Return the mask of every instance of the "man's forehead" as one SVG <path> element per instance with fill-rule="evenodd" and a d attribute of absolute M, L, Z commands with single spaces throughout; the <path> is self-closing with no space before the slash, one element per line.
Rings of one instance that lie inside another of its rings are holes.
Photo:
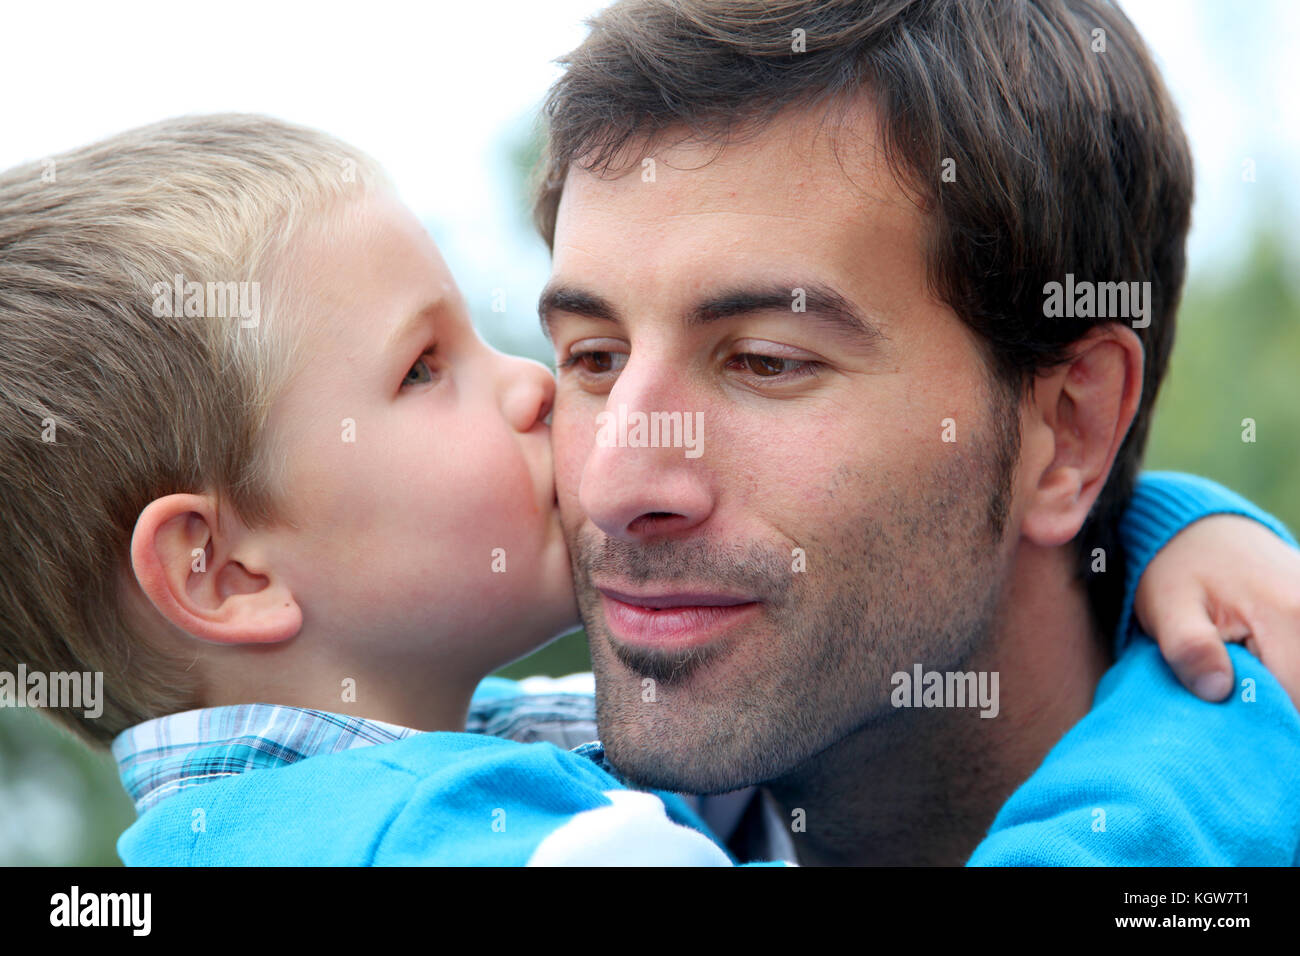
<path fill-rule="evenodd" d="M 608 170 L 591 171 L 581 160 L 570 167 L 561 198 L 560 216 L 578 209 L 585 218 L 615 203 L 623 215 L 637 215 L 638 209 L 661 216 L 724 212 L 744 213 L 780 209 L 792 217 L 850 216 L 876 205 L 912 210 L 913 206 L 886 162 L 875 109 L 861 96 L 854 103 L 788 108 L 762 125 L 730 135 L 725 142 L 668 129 L 652 143 L 630 144 Z"/>
<path fill-rule="evenodd" d="M 552 286 L 598 293 L 613 305 L 676 305 L 765 279 L 768 283 L 794 278 L 835 288 L 864 311 L 877 304 L 895 305 L 924 294 L 924 218 L 896 181 L 878 145 L 871 112 L 789 111 L 761 130 L 724 146 L 672 142 L 639 162 L 625 162 L 619 172 L 602 174 L 574 167 L 566 183 L 555 235 Z"/>

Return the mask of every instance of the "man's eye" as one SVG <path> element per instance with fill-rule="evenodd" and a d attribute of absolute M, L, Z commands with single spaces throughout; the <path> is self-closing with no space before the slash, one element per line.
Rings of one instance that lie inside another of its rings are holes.
<path fill-rule="evenodd" d="M 734 356 L 728 363 L 729 367 L 736 368 L 761 378 L 774 378 L 784 375 L 787 379 L 812 374 L 815 370 L 816 362 L 750 353 Z"/>
<path fill-rule="evenodd" d="M 434 374 L 430 368 L 427 359 L 430 357 L 426 354 L 417 359 L 405 376 L 401 384 L 404 387 L 422 384 L 433 381 Z"/>
<path fill-rule="evenodd" d="M 602 374 L 619 370 L 625 365 L 627 357 L 625 353 L 617 353 L 609 351 L 585 351 L 572 353 L 561 365 L 562 368 L 576 368 L 589 374 Z"/>

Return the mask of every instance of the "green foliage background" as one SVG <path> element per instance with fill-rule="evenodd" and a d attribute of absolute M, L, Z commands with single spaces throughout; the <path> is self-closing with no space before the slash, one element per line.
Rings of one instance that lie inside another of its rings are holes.
<path fill-rule="evenodd" d="M 1191 471 L 1215 479 L 1273 512 L 1294 531 L 1300 528 L 1300 290 L 1279 230 L 1264 226 L 1257 234 L 1243 270 L 1212 287 L 1194 283 L 1184 299 L 1171 366 L 1157 403 L 1157 415 L 1146 458 L 1148 468 Z M 1242 441 L 1244 419 L 1255 421 L 1255 443 Z"/>

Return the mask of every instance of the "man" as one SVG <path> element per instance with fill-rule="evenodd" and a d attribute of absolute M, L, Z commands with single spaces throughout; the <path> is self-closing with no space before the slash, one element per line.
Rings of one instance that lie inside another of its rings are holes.
<path fill-rule="evenodd" d="M 1139 37 L 1123 15 L 1103 2 L 794 2 L 624 0 L 601 13 L 548 99 L 549 167 L 536 212 L 555 264 L 539 307 L 560 367 L 554 422 L 557 486 L 592 654 L 601 738 L 612 766 L 640 785 L 711 795 L 762 784 L 772 817 L 789 822 L 800 862 L 963 863 L 1010 796 L 1071 728 L 1084 734 L 1121 614 L 1122 572 L 1096 573 L 1098 556 L 1116 555 L 1115 520 L 1129 499 L 1173 335 L 1191 201 L 1191 162 L 1177 118 Z M 700 423 L 694 448 L 614 434 L 639 415 Z M 988 707 L 928 702 L 909 683 L 973 674 Z M 1113 679 L 1142 699 L 1160 699 L 1156 662 L 1124 654 Z M 1259 751 L 1293 755 L 1300 733 L 1289 723 Z M 1272 683 L 1272 707 L 1290 707 Z"/>

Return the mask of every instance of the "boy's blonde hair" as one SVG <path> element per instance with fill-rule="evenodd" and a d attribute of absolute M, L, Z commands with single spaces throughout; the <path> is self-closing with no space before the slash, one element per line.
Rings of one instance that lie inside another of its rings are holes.
<path fill-rule="evenodd" d="M 269 409 L 295 370 L 297 343 L 308 316 L 291 317 L 293 297 L 276 282 L 297 226 L 387 183 L 367 156 L 320 132 L 259 116 L 219 115 L 168 120 L 0 174 L 0 599 L 0 671 L 57 672 L 96 671 L 104 673 L 103 716 L 87 720 L 80 709 L 51 712 L 92 744 L 107 744 L 124 729 L 143 720 L 198 706 L 196 676 L 142 638 L 125 606 L 131 535 L 140 512 L 150 501 L 170 493 L 218 490 L 251 526 L 285 519 L 274 452 L 263 439 Z M 170 314 L 178 275 L 183 289 L 256 290 L 257 314 L 240 313 L 207 294 L 205 315 Z"/>

